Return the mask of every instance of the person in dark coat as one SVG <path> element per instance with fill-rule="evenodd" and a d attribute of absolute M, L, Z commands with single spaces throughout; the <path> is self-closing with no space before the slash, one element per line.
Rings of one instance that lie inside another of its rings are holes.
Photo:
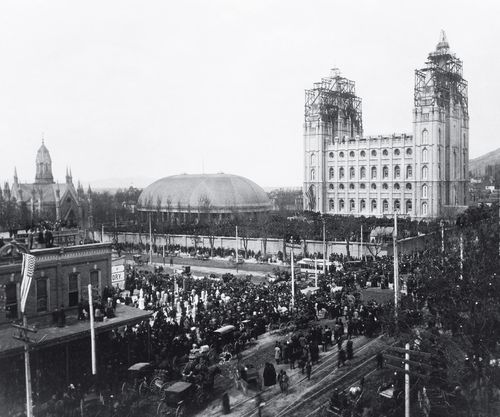
<path fill-rule="evenodd" d="M 351 339 L 349 337 L 346 343 L 346 351 L 348 361 L 353 359 L 353 343 Z"/>
<path fill-rule="evenodd" d="M 276 384 L 277 377 L 276 372 L 274 365 L 268 362 L 265 365 L 263 375 L 264 382 L 264 386 L 269 387 L 267 386 L 272 386 Z"/>
<path fill-rule="evenodd" d="M 344 349 L 341 348 L 338 353 L 338 364 L 337 366 L 339 367 L 344 365 L 346 360 L 346 354 L 344 350 Z"/>

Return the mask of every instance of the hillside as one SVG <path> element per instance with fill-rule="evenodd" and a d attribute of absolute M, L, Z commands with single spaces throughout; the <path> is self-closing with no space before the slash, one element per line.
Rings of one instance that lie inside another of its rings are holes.
<path fill-rule="evenodd" d="M 500 164 L 500 148 L 495 150 L 487 153 L 479 157 L 469 160 L 469 171 L 472 172 L 473 176 L 480 176 L 484 175 L 486 166 L 491 165 Z"/>

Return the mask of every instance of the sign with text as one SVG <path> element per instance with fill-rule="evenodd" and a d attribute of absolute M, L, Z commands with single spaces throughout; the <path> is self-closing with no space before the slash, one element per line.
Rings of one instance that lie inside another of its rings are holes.
<path fill-rule="evenodd" d="M 125 267 L 122 263 L 122 265 L 113 265 L 112 268 L 111 280 L 114 287 L 118 286 L 119 288 L 124 289 L 125 287 Z"/>

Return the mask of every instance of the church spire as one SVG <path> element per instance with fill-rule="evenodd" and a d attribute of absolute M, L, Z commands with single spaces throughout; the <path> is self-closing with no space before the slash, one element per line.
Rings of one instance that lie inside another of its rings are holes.
<path fill-rule="evenodd" d="M 18 180 L 17 169 L 15 166 L 14 171 L 14 184 L 18 184 Z"/>
<path fill-rule="evenodd" d="M 52 171 L 52 166 L 50 154 L 44 143 L 44 139 L 42 135 L 42 144 L 37 153 L 36 160 L 36 171 L 35 184 L 53 184 L 54 182 Z"/>

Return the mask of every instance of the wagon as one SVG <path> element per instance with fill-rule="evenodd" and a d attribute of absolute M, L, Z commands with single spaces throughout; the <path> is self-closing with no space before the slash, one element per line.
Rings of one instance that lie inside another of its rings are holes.
<path fill-rule="evenodd" d="M 186 416 L 187 410 L 187 406 L 192 402 L 188 401 L 195 395 L 196 386 L 190 382 L 179 381 L 166 388 L 164 397 L 160 402 L 157 409 L 157 416 L 169 416 L 182 417 Z"/>
<path fill-rule="evenodd" d="M 148 379 L 153 372 L 153 368 L 151 362 L 140 362 L 133 365 L 128 368 L 128 380 L 123 383 L 121 390 L 122 394 L 134 392 L 138 392 L 139 394 L 144 395 L 148 390 Z"/>

